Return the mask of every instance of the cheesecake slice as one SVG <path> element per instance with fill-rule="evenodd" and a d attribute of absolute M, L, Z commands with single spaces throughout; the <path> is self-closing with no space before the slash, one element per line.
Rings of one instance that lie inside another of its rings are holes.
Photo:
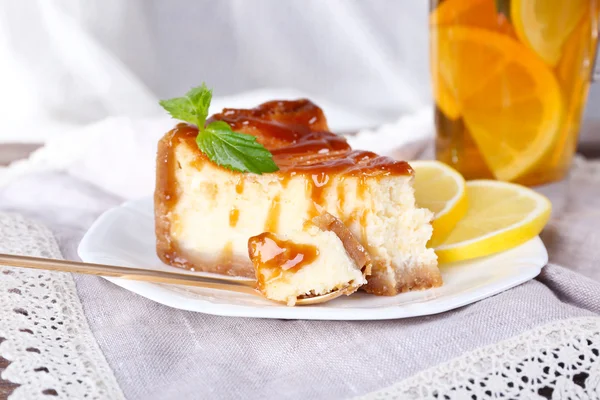
<path fill-rule="evenodd" d="M 268 298 L 275 301 L 284 302 L 289 306 L 294 306 L 298 298 L 327 294 L 336 290 L 348 296 L 355 292 L 363 285 L 367 283 L 366 277 L 371 273 L 370 259 L 363 246 L 355 239 L 350 231 L 338 220 L 330 214 L 326 213 L 304 224 L 303 230 L 279 234 L 268 232 L 252 237 L 248 241 L 248 252 L 255 269 L 257 288 Z"/>
<path fill-rule="evenodd" d="M 192 270 L 254 278 L 255 271 L 248 254 L 248 239 L 264 232 L 276 234 L 301 231 L 305 222 L 327 212 L 341 221 L 366 250 L 372 260 L 372 272 L 362 289 L 377 295 L 394 295 L 401 292 L 440 286 L 442 281 L 434 251 L 425 247 L 432 233 L 430 210 L 416 208 L 412 182 L 414 173 L 409 164 L 369 152 L 351 149 L 344 138 L 330 132 L 323 111 L 308 100 L 266 102 L 253 109 L 226 109 L 210 118 L 207 123 L 220 120 L 229 124 L 233 130 L 252 135 L 271 152 L 280 171 L 272 173 L 259 174 L 235 172 L 214 164 L 199 149 L 195 141 L 198 131 L 195 126 L 181 123 L 163 137 L 158 145 L 155 199 L 155 218 L 158 256 L 167 264 Z"/>

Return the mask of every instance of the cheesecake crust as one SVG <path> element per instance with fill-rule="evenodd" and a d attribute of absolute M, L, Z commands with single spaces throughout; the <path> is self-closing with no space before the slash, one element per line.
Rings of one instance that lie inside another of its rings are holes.
<path fill-rule="evenodd" d="M 409 268 L 405 268 L 404 271 L 397 271 L 391 270 L 389 266 L 374 263 L 371 276 L 368 279 L 368 283 L 360 288 L 368 293 L 380 296 L 393 296 L 402 293 L 412 291 L 429 289 L 442 286 L 443 283 L 442 278 L 436 265 L 429 264 L 423 264 L 413 265 Z"/>
<path fill-rule="evenodd" d="M 341 241 L 345 249 L 349 256 L 361 269 L 365 278 L 371 274 L 372 268 L 372 261 L 370 256 L 365 248 L 356 238 L 348 228 L 337 218 L 331 214 L 326 212 L 324 212 L 318 216 L 313 218 L 311 222 L 322 230 L 326 231 L 330 231 L 336 234 Z"/>

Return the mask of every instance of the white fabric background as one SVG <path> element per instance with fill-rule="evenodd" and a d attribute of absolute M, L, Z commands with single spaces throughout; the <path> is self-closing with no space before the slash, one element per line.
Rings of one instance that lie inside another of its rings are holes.
<path fill-rule="evenodd" d="M 156 99 L 179 95 L 204 80 L 213 88 L 217 96 L 264 88 L 295 89 L 317 99 L 328 101 L 363 117 L 370 126 L 394 119 L 400 114 L 416 110 L 430 103 L 427 61 L 427 1 L 397 0 L 285 0 L 171 0 L 88 0 L 20 1 L 0 0 L 0 57 L 3 61 L 0 76 L 0 110 L 12 110 L 0 116 L 0 140 L 31 140 L 48 137 L 70 125 L 93 122 L 108 116 L 145 116 L 160 112 Z"/>
<path fill-rule="evenodd" d="M 74 126 L 81 126 L 111 116 L 139 117 L 161 113 L 156 99 L 179 95 L 204 80 L 221 96 L 262 88 L 296 89 L 317 100 L 330 102 L 361 120 L 364 128 L 391 121 L 401 115 L 418 110 L 431 103 L 428 73 L 427 0 L 51 0 L 0 1 L 0 141 L 39 141 L 57 135 Z M 600 118 L 600 86 L 588 106 L 588 118 Z"/>

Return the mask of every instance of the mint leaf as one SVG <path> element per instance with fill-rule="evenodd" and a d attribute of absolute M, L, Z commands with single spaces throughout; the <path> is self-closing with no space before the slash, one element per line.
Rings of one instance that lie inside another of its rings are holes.
<path fill-rule="evenodd" d="M 207 126 L 196 138 L 198 146 L 212 161 L 222 166 L 235 171 L 246 172 L 251 172 L 259 174 L 267 172 L 274 172 L 279 169 L 273 160 L 271 153 L 257 141 L 255 137 L 251 135 L 243 134 L 232 131 L 230 126 L 223 121 L 214 121 Z"/>
<path fill-rule="evenodd" d="M 179 119 L 198 126 L 198 134 L 196 138 L 196 142 L 200 150 L 206 154 L 210 160 L 217 164 L 235 171 L 261 174 L 267 172 L 274 172 L 279 169 L 273 160 L 272 154 L 263 146 L 257 142 L 255 136 L 234 132 L 225 121 L 215 121 L 204 127 L 212 97 L 212 92 L 204 83 L 199 87 L 195 87 L 188 91 L 184 97 L 162 100 L 158 103 L 174 118 Z"/>
<path fill-rule="evenodd" d="M 166 100 L 161 100 L 159 103 L 162 107 L 166 109 L 173 118 L 182 120 L 196 125 L 199 129 L 204 126 L 212 97 L 212 92 L 203 82 L 202 86 L 193 88 L 187 92 L 185 96 Z"/>

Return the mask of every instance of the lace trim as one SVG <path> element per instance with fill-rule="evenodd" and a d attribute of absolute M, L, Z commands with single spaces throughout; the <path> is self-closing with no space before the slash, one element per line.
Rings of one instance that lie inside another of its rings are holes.
<path fill-rule="evenodd" d="M 563 320 L 542 326 L 526 332 L 516 337 L 476 350 L 434 367 L 380 391 L 369 394 L 360 398 L 367 399 L 512 399 L 516 398 L 531 399 L 600 399 L 600 317 L 586 317 Z"/>
<path fill-rule="evenodd" d="M 11 362 L 2 375 L 3 379 L 19 385 L 11 395 L 10 399 L 86 398 L 91 399 L 125 399 L 116 380 L 90 330 L 77 295 L 75 284 L 70 274 L 4 267 L 0 267 L 0 337 L 5 339 L 0 345 L 0 355 Z M 18 215 L 0 213 L 0 251 L 40 257 L 62 258 L 51 231 Z"/>

